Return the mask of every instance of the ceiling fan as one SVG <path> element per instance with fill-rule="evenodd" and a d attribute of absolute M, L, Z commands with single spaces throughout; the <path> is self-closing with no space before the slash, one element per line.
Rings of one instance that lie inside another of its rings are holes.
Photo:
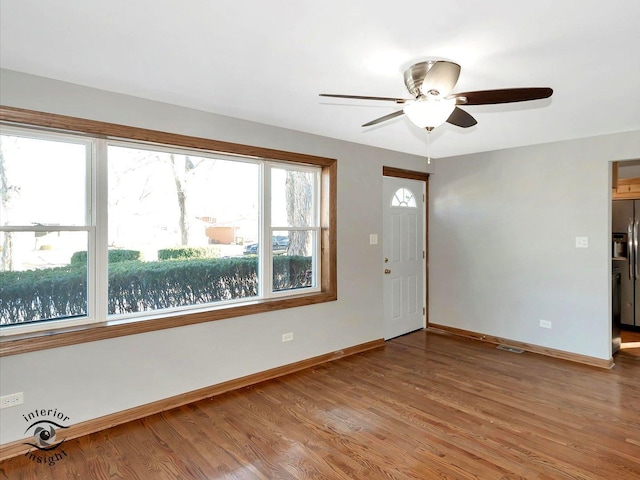
<path fill-rule="evenodd" d="M 400 110 L 365 123 L 362 128 L 378 124 L 405 114 L 417 126 L 430 131 L 446 122 L 463 128 L 467 128 L 477 124 L 476 119 L 457 105 L 481 105 L 520 102 L 548 98 L 554 91 L 550 88 L 514 88 L 451 93 L 458 80 L 461 68 L 458 64 L 449 61 L 434 60 L 417 63 L 404 71 L 404 82 L 413 99 L 333 94 L 319 94 L 324 97 L 366 100 L 391 101 L 405 106 Z"/>

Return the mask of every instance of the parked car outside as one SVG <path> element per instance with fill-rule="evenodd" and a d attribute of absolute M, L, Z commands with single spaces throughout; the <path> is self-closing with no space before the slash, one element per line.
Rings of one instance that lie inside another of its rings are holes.
<path fill-rule="evenodd" d="M 286 253 L 289 243 L 288 237 L 282 236 L 275 236 L 273 239 L 272 246 L 274 254 L 282 254 Z M 245 255 L 257 255 L 259 250 L 259 243 L 253 243 L 245 246 L 243 253 Z"/>

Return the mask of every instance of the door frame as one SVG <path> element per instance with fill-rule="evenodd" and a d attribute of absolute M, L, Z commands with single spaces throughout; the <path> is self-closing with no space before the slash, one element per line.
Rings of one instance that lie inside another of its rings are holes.
<path fill-rule="evenodd" d="M 429 241 L 428 243 L 429 231 L 429 173 L 410 170 L 393 167 L 383 166 L 382 172 L 383 176 L 416 180 L 424 182 L 424 212 L 425 216 L 424 223 L 425 264 L 424 291 L 425 307 L 425 311 L 424 315 L 425 321 L 425 329 L 429 327 Z"/>

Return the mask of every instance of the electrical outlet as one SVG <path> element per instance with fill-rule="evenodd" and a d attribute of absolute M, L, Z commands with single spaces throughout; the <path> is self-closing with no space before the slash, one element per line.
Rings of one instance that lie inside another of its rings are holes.
<path fill-rule="evenodd" d="M 282 342 L 288 342 L 293 341 L 293 332 L 289 332 L 287 333 L 283 333 L 282 336 Z"/>
<path fill-rule="evenodd" d="M 588 237 L 576 237 L 576 248 L 588 248 Z"/>
<path fill-rule="evenodd" d="M 543 328 L 551 329 L 552 327 L 552 322 L 547 320 L 540 319 L 539 324 L 540 322 L 540 327 Z"/>
<path fill-rule="evenodd" d="M 23 392 L 18 392 L 20 393 L 16 393 L 0 397 L 0 407 L 2 409 L 11 407 L 23 404 L 24 402 Z"/>

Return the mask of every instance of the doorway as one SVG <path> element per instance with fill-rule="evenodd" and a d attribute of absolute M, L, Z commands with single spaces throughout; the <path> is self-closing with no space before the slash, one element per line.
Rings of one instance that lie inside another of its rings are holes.
<path fill-rule="evenodd" d="M 383 283 L 383 312 L 384 336 L 386 340 L 427 327 L 427 240 L 428 210 L 427 206 L 428 174 L 392 168 L 383 167 L 383 261 L 382 265 Z"/>
<path fill-rule="evenodd" d="M 640 252 L 639 248 L 640 226 L 640 160 L 613 162 L 612 169 L 611 245 L 611 260 L 612 280 L 617 279 L 612 284 L 612 354 L 622 354 L 640 357 Z"/>

